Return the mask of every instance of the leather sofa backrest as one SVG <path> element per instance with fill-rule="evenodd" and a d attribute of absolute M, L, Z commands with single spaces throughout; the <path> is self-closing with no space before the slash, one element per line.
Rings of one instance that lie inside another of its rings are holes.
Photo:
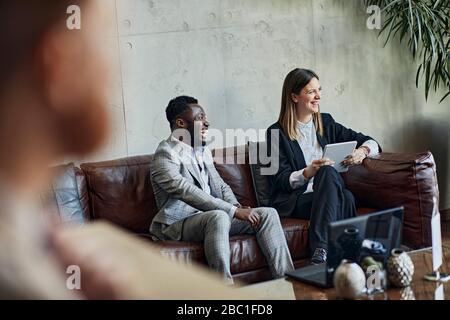
<path fill-rule="evenodd" d="M 136 233 L 147 233 L 152 220 L 157 210 L 150 178 L 150 163 L 152 159 L 152 154 L 143 156 L 131 157 L 110 161 L 82 164 L 81 168 L 85 176 L 89 192 L 90 212 L 92 219 L 105 219 Z M 216 150 L 215 164 L 219 173 L 226 183 L 230 185 L 238 200 L 243 205 L 256 207 L 256 200 L 250 168 L 246 159 L 246 149 L 231 148 Z M 241 164 L 225 161 L 225 157 L 244 157 L 245 161 Z"/>
<path fill-rule="evenodd" d="M 244 146 L 238 146 L 240 147 L 235 147 L 213 150 L 215 166 L 220 175 L 226 183 L 230 186 L 241 205 L 253 207 L 257 207 L 257 201 L 251 172 L 248 159 L 248 148 Z"/>
<path fill-rule="evenodd" d="M 136 233 L 148 233 L 149 227 L 152 220 L 157 211 L 156 204 L 150 179 L 150 163 L 152 159 L 152 155 L 145 155 L 109 161 L 93 163 L 86 163 L 80 166 L 86 176 L 89 193 L 91 215 L 93 219 L 105 219 Z"/>
<path fill-rule="evenodd" d="M 136 233 L 147 233 L 151 222 L 157 210 L 150 178 L 150 169 L 151 155 L 146 155 L 103 162 L 81 164 L 81 170 L 70 164 L 53 168 L 62 174 L 43 195 L 44 203 L 48 212 L 54 212 L 63 223 L 81 224 L 90 219 L 105 219 Z M 347 187 L 355 196 L 358 205 L 379 209 L 389 208 L 403 205 L 405 209 L 403 235 L 404 243 L 414 249 L 431 245 L 431 222 L 433 197 L 439 197 L 434 158 L 430 152 L 416 154 L 384 154 L 365 160 L 363 165 L 351 167 L 348 173 L 343 174 Z M 248 157 L 248 147 L 233 147 L 214 151 L 215 166 L 225 182 L 229 184 L 241 204 L 256 207 L 258 203 Z"/>
<path fill-rule="evenodd" d="M 257 203 L 258 207 L 270 207 L 270 198 L 271 194 L 269 177 L 262 171 L 266 167 L 270 167 L 271 163 L 267 163 L 265 162 L 270 161 L 267 157 L 267 142 L 249 142 L 249 153 L 251 156 L 251 161 L 250 166 Z"/>

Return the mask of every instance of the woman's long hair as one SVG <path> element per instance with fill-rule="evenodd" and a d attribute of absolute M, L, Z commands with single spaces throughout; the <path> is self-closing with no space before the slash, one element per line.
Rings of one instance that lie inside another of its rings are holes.
<path fill-rule="evenodd" d="M 297 118 L 296 105 L 292 99 L 292 94 L 299 94 L 304 87 L 314 78 L 320 79 L 314 71 L 298 68 L 293 70 L 287 75 L 283 85 L 282 96 L 281 109 L 278 121 L 286 135 L 292 140 L 298 139 L 299 135 L 297 127 Z M 313 115 L 313 119 L 316 129 L 320 136 L 323 136 L 323 125 L 320 111 Z"/>

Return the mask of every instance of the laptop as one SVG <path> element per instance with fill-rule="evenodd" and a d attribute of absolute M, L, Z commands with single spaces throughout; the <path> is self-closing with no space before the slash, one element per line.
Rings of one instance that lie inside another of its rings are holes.
<path fill-rule="evenodd" d="M 333 278 L 334 272 L 343 259 L 351 260 L 360 264 L 365 257 L 370 256 L 379 261 L 386 263 L 392 249 L 400 247 L 402 238 L 401 237 L 404 210 L 403 206 L 391 209 L 380 211 L 366 215 L 330 223 L 328 227 L 328 249 L 327 262 L 322 264 L 306 266 L 286 273 L 286 275 L 300 281 L 324 288 L 331 288 L 333 285 Z"/>

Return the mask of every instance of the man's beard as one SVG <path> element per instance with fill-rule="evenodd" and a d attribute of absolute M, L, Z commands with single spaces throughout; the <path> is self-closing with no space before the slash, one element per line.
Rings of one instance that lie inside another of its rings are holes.
<path fill-rule="evenodd" d="M 203 140 L 201 136 L 201 130 L 203 129 L 199 129 L 195 130 L 195 127 L 192 123 L 188 128 L 189 133 L 191 138 L 191 146 L 194 148 L 198 147 L 202 147 L 206 146 L 206 141 Z"/>

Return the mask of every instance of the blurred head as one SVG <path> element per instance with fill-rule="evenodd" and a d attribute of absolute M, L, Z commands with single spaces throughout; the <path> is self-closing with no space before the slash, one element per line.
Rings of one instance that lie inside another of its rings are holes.
<path fill-rule="evenodd" d="M 97 1 L 87 0 L 0 0 L 0 37 L 3 48 L 0 53 L 0 146 L 5 147 L 18 157 L 25 157 L 26 152 L 32 159 L 47 156 L 49 162 L 64 156 L 83 156 L 96 150 L 103 141 L 107 133 L 106 92 L 108 75 L 105 56 L 99 45 L 99 29 L 100 13 L 97 8 Z M 71 14 L 66 13 L 70 5 L 78 5 L 81 9 L 81 30 L 69 30 L 66 23 Z M 41 153 L 33 154 L 35 144 L 41 148 Z M 16 137 L 14 143 L 9 143 L 12 136 Z"/>
<path fill-rule="evenodd" d="M 282 127 L 284 132 L 293 140 L 298 139 L 299 134 L 297 128 L 297 122 L 300 116 L 307 116 L 311 115 L 313 120 L 320 135 L 323 135 L 323 130 L 320 110 L 321 88 L 318 75 L 314 72 L 310 70 L 297 68 L 293 70 L 287 75 L 283 85 L 281 109 L 279 118 L 279 122 Z"/>
<path fill-rule="evenodd" d="M 168 106 L 166 109 L 166 116 L 171 128 L 173 135 L 178 139 L 192 146 L 197 146 L 206 145 L 207 136 L 209 125 L 205 112 L 202 107 L 198 104 L 198 100 L 192 97 L 184 96 L 180 96 L 170 101 Z"/>

